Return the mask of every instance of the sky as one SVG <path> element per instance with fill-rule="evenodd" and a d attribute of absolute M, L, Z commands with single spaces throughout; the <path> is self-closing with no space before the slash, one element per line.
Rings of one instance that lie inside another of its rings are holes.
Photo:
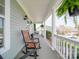
<path fill-rule="evenodd" d="M 64 17 L 64 16 L 58 18 L 58 16 L 55 22 L 56 26 L 63 25 L 73 27 L 75 27 L 73 20 L 73 17 L 70 17 L 69 15 L 65 16 L 67 17 L 67 24 L 65 24 Z M 46 25 L 48 26 L 52 26 L 52 16 L 51 14 L 45 22 Z M 79 17 L 78 15 L 76 19 L 78 23 L 79 25 Z M 42 24 L 37 24 L 37 28 L 38 27 Z"/>
<path fill-rule="evenodd" d="M 67 24 L 65 24 L 64 17 L 65 16 L 58 18 L 57 18 L 56 22 L 56 26 L 63 25 L 74 27 L 73 18 L 74 17 L 71 17 L 67 16 Z"/>
<path fill-rule="evenodd" d="M 73 19 L 74 18 L 67 16 L 67 24 L 65 24 L 64 19 L 64 15 L 63 17 L 57 18 L 56 22 L 55 20 L 56 26 L 62 25 L 71 26 L 75 27 L 74 26 Z M 51 14 L 47 20 L 46 20 L 45 24 L 48 26 L 52 26 L 52 16 Z"/>
<path fill-rule="evenodd" d="M 74 27 L 73 18 L 68 16 L 67 17 L 67 24 L 65 24 L 64 19 L 64 15 L 63 17 L 57 18 L 55 22 L 56 24 L 56 26 L 63 25 Z M 52 15 L 50 15 L 46 21 L 45 24 L 48 26 L 52 26 Z"/>
<path fill-rule="evenodd" d="M 52 16 L 51 14 L 45 22 L 46 25 L 48 26 L 52 26 Z"/>

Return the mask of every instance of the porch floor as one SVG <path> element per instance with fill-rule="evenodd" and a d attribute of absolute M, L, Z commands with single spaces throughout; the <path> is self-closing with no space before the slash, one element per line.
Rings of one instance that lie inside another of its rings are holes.
<path fill-rule="evenodd" d="M 57 51 L 53 51 L 47 44 L 44 39 L 44 37 L 43 39 L 40 35 L 40 40 L 41 50 L 40 48 L 37 52 L 39 56 L 38 55 L 37 59 L 63 59 L 58 55 L 59 54 L 55 52 Z M 15 59 L 20 59 L 18 58 L 22 56 L 23 55 L 24 55 L 21 51 L 16 57 Z M 33 59 L 35 58 L 28 56 L 30 57 L 24 58 L 27 59 Z"/>

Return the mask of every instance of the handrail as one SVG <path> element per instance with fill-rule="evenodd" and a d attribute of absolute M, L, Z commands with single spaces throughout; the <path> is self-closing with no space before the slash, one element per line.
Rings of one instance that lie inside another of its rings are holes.
<path fill-rule="evenodd" d="M 78 38 L 76 39 L 72 38 L 74 39 L 70 38 L 70 36 L 66 36 L 54 34 L 54 36 L 55 36 L 61 39 L 61 40 L 65 40 L 71 42 L 72 44 L 72 42 L 79 45 L 79 39 Z"/>

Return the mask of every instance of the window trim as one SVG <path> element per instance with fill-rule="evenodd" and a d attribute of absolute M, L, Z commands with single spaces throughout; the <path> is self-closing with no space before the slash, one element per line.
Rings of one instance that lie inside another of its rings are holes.
<path fill-rule="evenodd" d="M 3 17 L 4 17 L 5 21 L 4 22 L 4 47 L 0 49 L 0 54 L 2 54 L 9 50 L 10 48 L 10 0 L 5 0 L 5 16 L 0 15 Z"/>

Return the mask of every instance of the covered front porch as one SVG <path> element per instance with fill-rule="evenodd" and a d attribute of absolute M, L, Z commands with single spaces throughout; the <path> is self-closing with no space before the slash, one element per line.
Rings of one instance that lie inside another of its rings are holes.
<path fill-rule="evenodd" d="M 2 0 L 4 1 L 0 2 L 3 9 L 5 9 L 5 11 L 2 11 L 6 13 L 0 15 L 1 18 L 6 20 L 4 20 L 4 22 L 0 23 L 4 25 L 2 29 L 3 29 L 5 30 L 0 33 L 4 36 L 1 36 L 1 39 L 3 42 L 0 48 L 0 54 L 3 58 L 4 59 L 18 59 L 25 54 L 22 53 L 22 50 L 24 46 L 25 46 L 22 35 L 21 30 L 28 30 L 29 32 L 30 37 L 32 33 L 37 35 L 35 36 L 39 38 L 40 42 L 41 49 L 37 51 L 39 56 L 38 55 L 37 59 L 79 59 L 79 24 L 76 22 L 79 22 L 79 20 L 77 21 L 70 21 L 74 19 L 74 20 L 79 18 L 78 16 L 76 17 L 70 17 L 67 13 L 61 17 L 58 17 L 56 14 L 57 7 L 58 7 L 61 1 L 62 0 L 4 0 L 6 1 Z M 23 59 L 34 59 L 31 57 L 26 57 Z M 38 37 L 37 34 L 36 33 L 38 33 Z"/>
<path fill-rule="evenodd" d="M 37 59 L 62 59 L 58 53 L 50 48 L 47 41 L 45 40 L 47 39 L 45 39 L 40 35 L 39 34 L 40 42 L 41 49 L 38 50 L 37 53 L 39 56 L 38 55 Z M 21 50 L 16 56 L 15 59 L 18 59 L 24 55 Z M 27 56 L 29 57 L 24 57 L 24 59 L 35 59 L 33 57 Z M 24 48 L 23 47 L 23 49 L 24 49 Z"/>

